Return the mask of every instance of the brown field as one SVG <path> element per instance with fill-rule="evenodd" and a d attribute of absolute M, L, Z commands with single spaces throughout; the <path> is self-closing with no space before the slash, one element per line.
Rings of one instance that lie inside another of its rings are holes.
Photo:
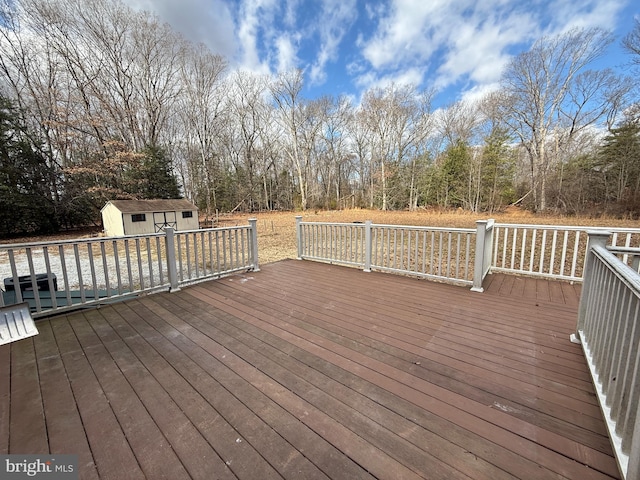
<path fill-rule="evenodd" d="M 512 207 L 504 213 L 491 215 L 470 213 L 465 211 L 448 211 L 422 210 L 414 212 L 404 211 L 387 211 L 359 209 L 334 211 L 280 212 L 269 212 L 219 217 L 218 226 L 232 226 L 246 224 L 249 217 L 258 218 L 258 239 L 260 264 L 268 263 L 296 256 L 295 217 L 301 215 L 304 221 L 331 222 L 362 222 L 369 220 L 381 224 L 390 224 L 466 228 L 474 228 L 476 220 L 494 218 L 498 223 L 597 226 L 640 228 L 640 220 L 622 220 L 603 217 L 598 218 L 539 215 Z"/>

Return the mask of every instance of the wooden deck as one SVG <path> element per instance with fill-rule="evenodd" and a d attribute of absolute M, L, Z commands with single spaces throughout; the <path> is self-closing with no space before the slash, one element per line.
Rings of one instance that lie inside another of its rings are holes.
<path fill-rule="evenodd" d="M 41 335 L 0 347 L 0 453 L 79 453 L 81 478 L 120 479 L 268 479 L 272 478 L 393 479 L 589 479 L 620 478 L 581 350 L 567 339 L 575 326 L 578 289 L 568 284 L 495 275 L 487 280 L 485 294 L 473 293 L 465 288 L 311 262 L 289 260 L 264 266 L 263 270 L 188 287 L 177 293 L 158 294 L 37 322 Z"/>

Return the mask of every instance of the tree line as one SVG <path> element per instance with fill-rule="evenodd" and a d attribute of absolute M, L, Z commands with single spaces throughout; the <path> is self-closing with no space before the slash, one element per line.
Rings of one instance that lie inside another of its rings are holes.
<path fill-rule="evenodd" d="M 640 113 L 637 78 L 591 67 L 615 40 L 609 32 L 594 28 L 575 29 L 537 41 L 530 50 L 513 58 L 504 71 L 500 88 L 476 101 L 459 101 L 445 108 L 433 109 L 434 91 L 398 84 L 368 88 L 358 100 L 346 96 L 304 97 L 304 72 L 295 69 L 269 76 L 230 68 L 228 60 L 200 44 L 192 44 L 148 12 L 138 12 L 114 0 L 1 0 L 0 21 L 0 235 L 50 231 L 99 222 L 99 209 L 114 198 L 189 198 L 210 218 L 215 212 L 363 207 L 386 209 L 414 209 L 432 206 L 492 212 L 514 202 L 538 211 L 553 209 L 571 214 L 596 209 L 632 216 L 640 212 Z M 640 25 L 639 21 L 623 41 L 631 63 L 640 66 Z"/>

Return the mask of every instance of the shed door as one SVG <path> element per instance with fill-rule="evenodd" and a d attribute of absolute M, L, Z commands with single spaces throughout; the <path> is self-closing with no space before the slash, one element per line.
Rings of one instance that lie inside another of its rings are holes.
<path fill-rule="evenodd" d="M 163 231 L 169 226 L 175 230 L 177 227 L 176 212 L 172 211 L 166 212 L 154 212 L 153 214 L 155 230 L 156 233 Z"/>

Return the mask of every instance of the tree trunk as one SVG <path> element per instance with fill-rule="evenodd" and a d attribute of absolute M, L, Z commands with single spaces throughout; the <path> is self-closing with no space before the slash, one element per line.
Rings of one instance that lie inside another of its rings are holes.
<path fill-rule="evenodd" d="M 387 186 L 386 177 L 385 164 L 384 160 L 381 160 L 381 165 L 382 187 L 382 210 L 385 211 L 387 210 Z"/>

